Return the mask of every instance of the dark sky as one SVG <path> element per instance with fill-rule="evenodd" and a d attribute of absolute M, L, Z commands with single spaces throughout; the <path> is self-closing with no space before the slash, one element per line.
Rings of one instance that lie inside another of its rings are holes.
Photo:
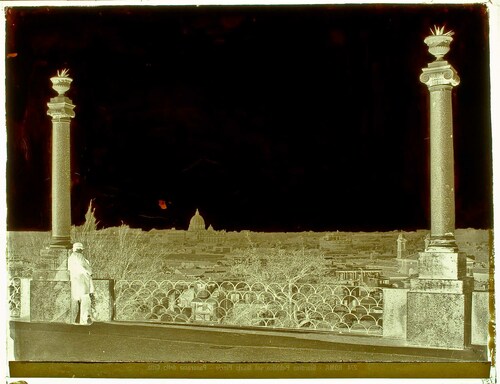
<path fill-rule="evenodd" d="M 491 143 L 487 25 L 486 8 L 480 5 L 436 6 L 334 6 L 202 7 L 163 7 L 11 8 L 7 15 L 7 156 L 8 230 L 50 229 L 50 173 L 51 119 L 46 115 L 48 98 L 55 96 L 48 79 L 59 69 L 68 68 L 74 81 L 68 95 L 76 106 L 76 118 L 72 122 L 72 215 L 74 224 L 80 224 L 89 201 L 94 198 L 97 217 L 105 227 L 123 222 L 137 228 L 186 228 L 195 208 L 217 229 L 283 231 L 324 230 L 381 230 L 429 228 L 428 91 L 419 81 L 420 69 L 433 59 L 423 41 L 432 25 L 444 23 L 456 32 L 448 58 L 462 78 L 454 93 L 457 227 L 488 228 L 492 226 Z"/>

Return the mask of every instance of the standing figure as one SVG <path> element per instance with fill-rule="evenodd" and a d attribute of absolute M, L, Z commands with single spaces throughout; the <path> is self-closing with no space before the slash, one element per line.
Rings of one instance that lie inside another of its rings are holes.
<path fill-rule="evenodd" d="M 71 302 L 72 319 L 74 323 L 85 324 L 92 324 L 91 303 L 91 297 L 94 293 L 94 287 L 92 279 L 92 270 L 89 262 L 83 255 L 84 248 L 82 243 L 74 243 L 72 252 L 68 259 L 68 269 L 70 274 L 71 290 L 72 304 Z M 79 316 L 79 322 L 76 321 Z"/>

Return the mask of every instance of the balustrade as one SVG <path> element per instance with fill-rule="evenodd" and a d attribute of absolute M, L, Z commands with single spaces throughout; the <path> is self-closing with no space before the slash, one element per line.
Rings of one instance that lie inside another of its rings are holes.
<path fill-rule="evenodd" d="M 262 327 L 350 332 L 358 332 L 377 335 L 382 333 L 383 296 L 381 288 L 372 287 L 317 284 L 293 284 L 230 282 L 196 281 L 122 281 L 117 282 L 115 286 L 115 319 L 119 321 L 145 321 L 175 323 L 199 323 L 246 327 Z"/>

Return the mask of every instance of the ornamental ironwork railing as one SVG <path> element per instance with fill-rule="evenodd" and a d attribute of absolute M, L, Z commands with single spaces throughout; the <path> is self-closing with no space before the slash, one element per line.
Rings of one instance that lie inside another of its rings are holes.
<path fill-rule="evenodd" d="M 9 296 L 8 302 L 9 306 L 10 317 L 14 319 L 21 317 L 21 278 L 15 277 L 9 280 L 8 292 Z"/>
<path fill-rule="evenodd" d="M 145 321 L 175 323 L 196 323 L 246 327 L 261 327 L 331 331 L 382 335 L 383 293 L 382 288 L 362 286 L 351 286 L 327 284 L 293 284 L 261 283 L 197 281 L 130 281 L 122 280 L 115 283 L 115 319 L 119 321 Z"/>

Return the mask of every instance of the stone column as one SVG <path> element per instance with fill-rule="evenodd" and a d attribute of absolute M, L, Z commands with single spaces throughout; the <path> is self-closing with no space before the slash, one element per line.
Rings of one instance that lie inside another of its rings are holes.
<path fill-rule="evenodd" d="M 72 79 L 68 77 L 68 70 L 58 71 L 57 76 L 51 78 L 52 87 L 59 95 L 50 99 L 47 113 L 52 119 L 52 169 L 51 173 L 52 185 L 52 229 L 50 247 L 40 250 L 40 258 L 36 264 L 31 285 L 31 309 L 31 321 L 72 322 L 70 308 L 70 292 L 69 273 L 67 269 L 67 260 L 71 246 L 71 226 L 70 143 L 70 121 L 75 115 L 73 110 L 75 106 L 65 93 L 69 89 Z"/>
<path fill-rule="evenodd" d="M 58 72 L 58 76 L 51 78 L 53 85 L 53 89 L 58 92 L 58 96 L 52 98 L 48 104 L 49 109 L 47 114 L 52 117 L 52 225 L 51 248 L 71 248 L 71 243 L 70 233 L 71 229 L 71 199 L 70 195 L 71 191 L 70 180 L 71 175 L 70 170 L 70 120 L 75 116 L 74 107 L 71 100 L 64 95 L 70 86 L 72 79 L 67 76 L 67 71 Z"/>
<path fill-rule="evenodd" d="M 424 68 L 419 80 L 428 86 L 430 94 L 430 152 L 431 162 L 430 166 L 431 230 L 430 247 L 437 249 L 445 248 L 451 251 L 456 251 L 456 245 L 454 236 L 455 226 L 454 166 L 453 136 L 452 89 L 459 84 L 460 80 L 455 70 L 443 57 L 449 49 L 452 39 L 451 35 L 430 35 L 424 41 L 429 46 L 429 50 L 437 59 Z"/>
<path fill-rule="evenodd" d="M 454 237 L 455 225 L 453 140 L 452 107 L 452 90 L 460 81 L 455 69 L 442 57 L 449 51 L 453 32 L 445 33 L 443 28 L 435 28 L 424 41 L 429 47 L 429 52 L 437 58 L 423 70 L 419 80 L 427 85 L 430 93 L 430 134 L 431 234 L 429 244 L 425 251 L 419 254 L 419 278 L 410 280 L 410 290 L 408 294 L 408 340 L 410 344 L 428 347 L 463 349 L 469 342 L 470 326 L 470 306 L 471 282 L 466 276 L 466 256 L 459 253 Z"/>

